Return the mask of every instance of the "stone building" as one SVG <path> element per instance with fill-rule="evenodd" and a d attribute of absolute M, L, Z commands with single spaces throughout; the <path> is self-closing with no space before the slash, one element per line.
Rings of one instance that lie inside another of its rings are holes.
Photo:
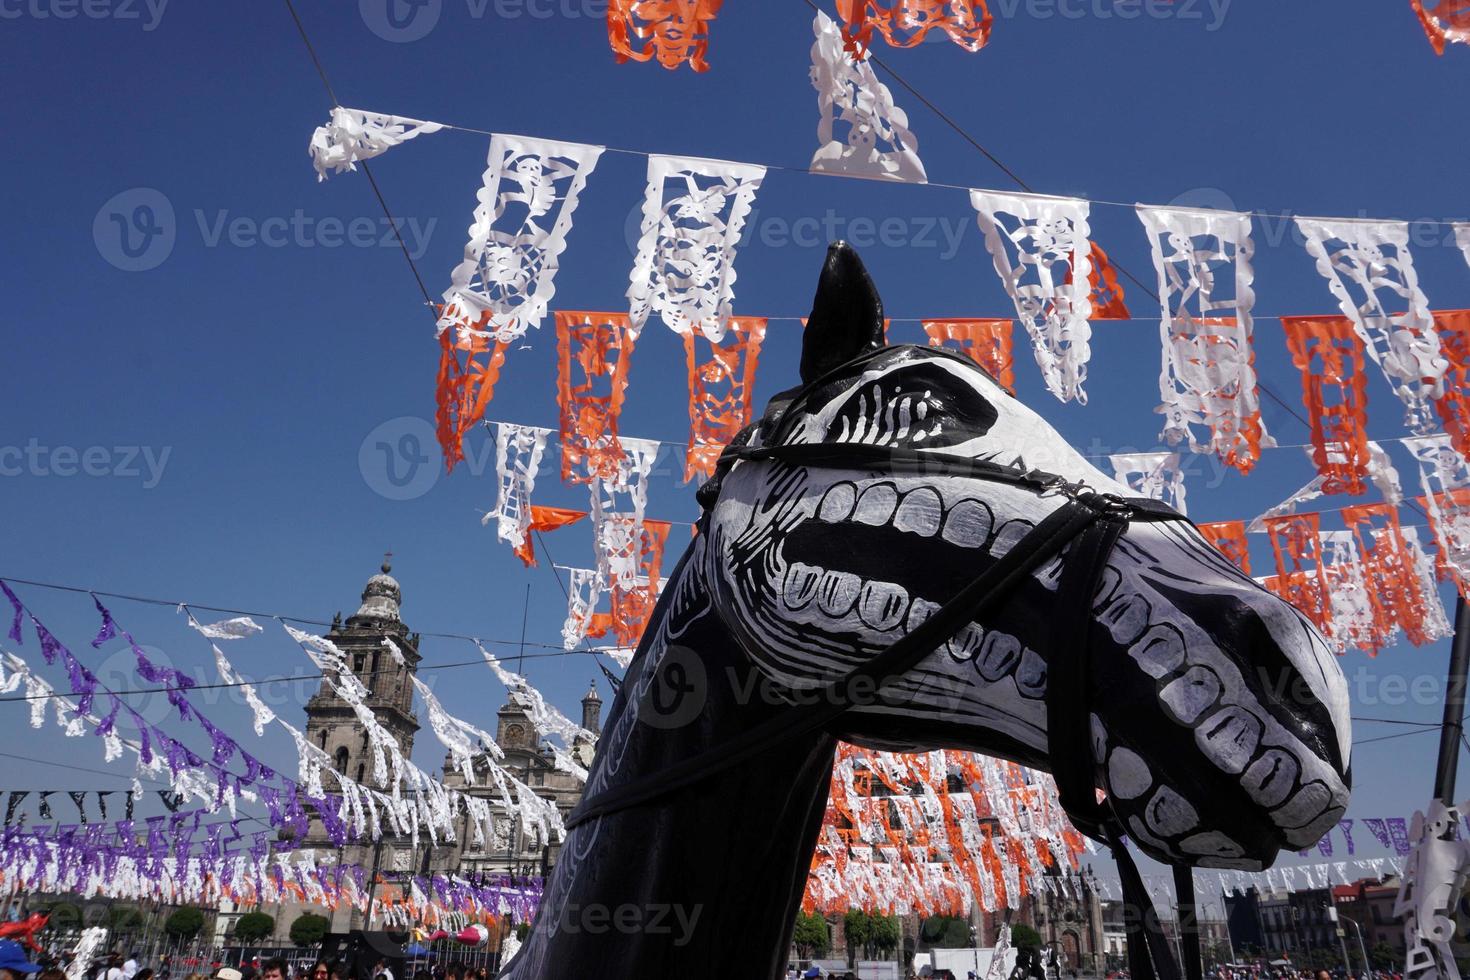
<path fill-rule="evenodd" d="M 558 768 L 551 746 L 542 742 L 527 710 L 511 700 L 498 710 L 495 737 L 504 754 L 499 764 L 544 799 L 554 803 L 564 819 L 582 799 L 583 783 L 576 775 Z M 556 864 L 560 843 L 544 841 L 526 829 L 498 819 L 493 837 L 477 849 L 470 839 L 463 839 L 456 861 L 462 873 L 541 875 Z M 499 813 L 498 795 L 488 779 L 477 779 L 475 786 L 466 786 L 461 774 L 446 764 L 444 782 L 447 787 L 488 799 Z M 601 699 L 593 683 L 582 700 L 581 727 L 596 736 L 601 734 Z M 570 754 L 584 768 L 590 765 L 596 741 L 578 739 Z M 487 761 L 482 757 L 476 760 L 476 771 Z"/>
<path fill-rule="evenodd" d="M 371 873 L 375 868 L 387 879 L 438 872 L 540 874 L 543 867 L 554 865 L 559 845 L 548 845 L 501 817 L 503 810 L 491 780 L 478 778 L 471 787 L 446 759 L 442 781 L 446 787 L 487 799 L 495 815 L 496 836 L 483 847 L 474 849 L 469 825 L 457 829 L 457 843 L 431 846 L 423 833 L 416 847 L 411 837 L 385 833 L 377 843 L 356 843 L 337 848 L 328 838 L 320 821 L 313 819 L 299 847 L 317 851 L 318 861 L 359 865 Z M 387 561 L 366 583 L 358 610 L 344 621 L 338 612 L 326 637 L 342 652 L 354 674 L 370 692 L 366 701 L 380 724 L 391 734 L 406 758 L 411 758 L 419 723 L 414 708 L 414 678 L 420 661 L 419 634 L 411 632 L 401 616 L 402 590 Z M 543 744 L 525 708 L 509 702 L 498 711 L 495 736 L 505 755 L 499 764 L 556 805 L 564 817 L 580 802 L 583 786 L 576 777 L 557 768 L 549 746 Z M 366 732 L 351 708 L 326 680 L 305 705 L 305 737 L 329 756 L 335 769 L 355 781 L 373 787 L 373 753 Z M 262 909 L 276 918 L 276 941 L 287 943 L 290 925 L 304 912 L 329 916 L 333 933 L 364 927 L 362 914 L 342 907 L 330 913 L 321 907 L 288 903 Z M 582 700 L 582 728 L 600 735 L 602 700 L 593 686 Z M 591 762 L 595 741 L 581 740 L 571 752 L 584 768 Z M 391 640 L 404 655 L 400 666 L 384 640 Z M 238 909 L 221 908 L 228 924 L 238 917 Z"/>

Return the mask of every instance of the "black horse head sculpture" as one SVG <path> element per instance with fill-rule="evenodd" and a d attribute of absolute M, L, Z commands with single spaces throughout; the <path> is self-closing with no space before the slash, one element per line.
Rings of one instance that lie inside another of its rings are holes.
<path fill-rule="evenodd" d="M 823 813 L 836 738 L 892 751 L 964 748 L 1051 770 L 1057 757 L 1048 720 L 1048 689 L 1080 678 L 1081 778 L 1104 792 L 1107 820 L 1154 858 L 1178 864 L 1259 870 L 1283 848 L 1307 848 L 1335 824 L 1348 805 L 1350 742 L 1346 685 L 1335 658 L 1308 620 L 1219 555 L 1188 522 L 1176 519 L 1122 523 L 1074 613 L 1060 603 L 1068 568 L 1086 557 L 1075 542 L 1010 585 L 1001 601 L 865 691 L 850 690 L 822 728 L 783 735 L 776 750 L 750 751 L 750 735 L 817 708 L 812 703 L 946 609 L 979 577 L 1015 561 L 1078 492 L 1127 497 L 1131 491 L 1099 472 L 974 362 L 941 349 L 884 345 L 882 305 L 856 254 L 841 243 L 830 248 L 805 336 L 800 388 L 776 397 L 699 495 L 705 509 L 698 536 L 672 576 L 611 711 L 586 792 L 530 938 L 504 974 L 514 978 L 778 977 Z M 927 458 L 968 461 L 1006 479 L 978 478 L 950 465 L 923 466 Z M 709 779 L 690 774 L 724 747 L 741 747 Z M 804 446 L 831 459 L 805 466 L 786 447 Z M 644 791 L 659 774 L 670 774 L 664 790 Z"/>

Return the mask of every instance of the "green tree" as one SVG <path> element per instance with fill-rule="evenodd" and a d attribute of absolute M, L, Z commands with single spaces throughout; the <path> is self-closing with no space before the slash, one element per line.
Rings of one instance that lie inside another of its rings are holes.
<path fill-rule="evenodd" d="M 1023 923 L 1019 923 L 1011 927 L 1010 945 L 1015 948 L 1034 951 L 1039 950 L 1042 944 L 1042 938 L 1038 932 L 1030 926 Z"/>
<path fill-rule="evenodd" d="M 922 920 L 920 927 L 920 939 L 932 948 L 965 948 L 970 946 L 970 927 L 968 921 L 962 918 L 953 916 L 935 916 Z"/>
<path fill-rule="evenodd" d="M 258 911 L 245 914 L 236 922 L 234 929 L 234 938 L 242 943 L 253 944 L 258 942 L 271 934 L 275 927 L 274 917 Z"/>
<path fill-rule="evenodd" d="M 830 948 L 830 935 L 827 923 L 821 915 L 798 913 L 792 940 L 804 959 L 824 957 Z"/>
<path fill-rule="evenodd" d="M 874 951 L 880 955 L 890 953 L 897 948 L 902 937 L 902 932 L 900 922 L 896 916 L 874 916 L 869 959 Z"/>
<path fill-rule="evenodd" d="M 304 913 L 292 923 L 289 933 L 291 941 L 298 946 L 311 946 L 319 944 L 325 936 L 329 929 L 330 923 L 328 919 L 322 916 L 311 913 Z"/>
<path fill-rule="evenodd" d="M 187 940 L 195 938 L 202 930 L 204 925 L 204 916 L 200 909 L 190 907 L 185 907 L 177 910 L 168 917 L 164 924 L 165 931 L 176 938 Z"/>
<path fill-rule="evenodd" d="M 892 916 L 875 915 L 859 910 L 849 910 L 844 917 L 844 933 L 846 938 L 849 960 L 854 961 L 860 951 L 864 959 L 872 959 L 890 952 L 897 948 L 902 936 L 899 920 Z"/>
<path fill-rule="evenodd" d="M 1403 960 L 1392 946 L 1386 942 L 1380 941 L 1369 950 L 1369 957 L 1375 969 L 1386 970 L 1402 969 Z"/>

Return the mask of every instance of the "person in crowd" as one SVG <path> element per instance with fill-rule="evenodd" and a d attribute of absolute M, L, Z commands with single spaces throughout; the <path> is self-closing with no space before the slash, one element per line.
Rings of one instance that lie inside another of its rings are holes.
<path fill-rule="evenodd" d="M 134 980 L 153 980 L 155 973 L 151 968 L 140 968 L 134 976 Z"/>
<path fill-rule="evenodd" d="M 395 980 L 394 976 L 385 959 L 380 957 L 374 967 L 374 980 Z"/>
<path fill-rule="evenodd" d="M 125 960 L 122 966 L 123 973 L 125 980 L 134 980 L 139 970 L 138 955 L 137 951 L 130 951 Z"/>
<path fill-rule="evenodd" d="M 324 960 L 318 960 L 311 968 L 307 976 L 309 980 L 330 980 L 331 968 L 329 964 Z"/>
<path fill-rule="evenodd" d="M 39 973 L 42 969 L 39 965 L 29 961 L 21 944 L 12 940 L 2 940 L 0 944 L 0 980 L 21 980 L 33 974 Z"/>
<path fill-rule="evenodd" d="M 38 976 L 38 980 L 65 980 L 65 975 L 64 970 L 54 967 L 41 971 Z"/>
<path fill-rule="evenodd" d="M 261 966 L 261 980 L 288 980 L 288 967 L 284 960 L 277 958 L 272 958 L 263 962 Z"/>

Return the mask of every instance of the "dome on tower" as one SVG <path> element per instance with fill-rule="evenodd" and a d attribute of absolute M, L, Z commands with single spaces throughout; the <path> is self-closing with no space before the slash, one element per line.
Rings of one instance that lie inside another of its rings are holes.
<path fill-rule="evenodd" d="M 401 590 L 398 581 L 390 575 L 391 565 L 385 561 L 381 567 L 381 572 L 371 577 L 368 581 L 362 594 L 362 604 L 356 613 L 357 617 L 369 617 L 382 620 L 400 621 Z"/>

